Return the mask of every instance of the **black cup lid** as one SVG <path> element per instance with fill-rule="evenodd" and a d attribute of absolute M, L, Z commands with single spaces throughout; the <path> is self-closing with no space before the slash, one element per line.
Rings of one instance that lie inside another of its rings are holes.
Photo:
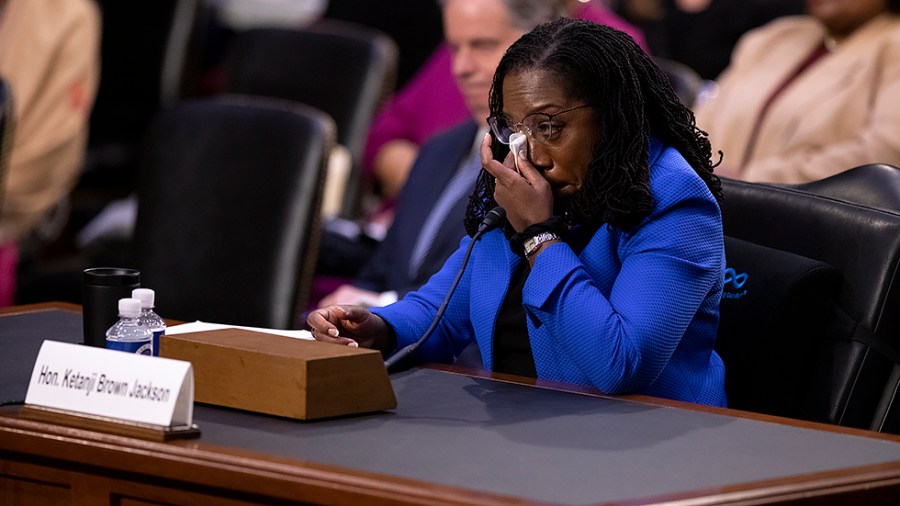
<path fill-rule="evenodd" d="M 125 286 L 140 284 L 140 271 L 134 269 L 110 267 L 97 267 L 83 270 L 83 280 L 86 284 L 104 286 Z"/>

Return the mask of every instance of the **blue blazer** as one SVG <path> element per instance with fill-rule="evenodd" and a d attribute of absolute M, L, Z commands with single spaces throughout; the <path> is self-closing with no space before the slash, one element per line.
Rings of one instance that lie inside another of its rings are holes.
<path fill-rule="evenodd" d="M 578 255 L 565 243 L 552 244 L 539 255 L 522 291 L 528 333 L 539 378 L 597 387 L 608 394 L 638 393 L 713 405 L 725 406 L 724 365 L 713 349 L 718 323 L 725 264 L 720 208 L 705 184 L 675 149 L 665 148 L 653 140 L 650 151 L 650 187 L 655 200 L 653 212 L 629 233 L 602 225 Z M 418 352 L 420 361 L 449 362 L 472 340 L 478 343 L 486 369 L 491 369 L 495 321 L 517 265 L 525 260 L 513 253 L 501 229 L 488 232 L 473 249 L 471 260 L 437 330 Z M 457 251 L 428 283 L 391 306 L 373 309 L 395 329 L 399 348 L 415 341 L 429 325 L 459 268 L 470 238 L 464 237 Z"/>
<path fill-rule="evenodd" d="M 456 171 L 471 152 L 478 128 L 474 121 L 469 120 L 433 137 L 422 146 L 398 201 L 393 222 L 386 236 L 354 282 L 354 286 L 378 292 L 396 290 L 401 296 L 425 283 L 431 275 L 440 270 L 446 260 L 458 248 L 460 236 L 465 235 L 464 221 L 469 195 L 465 195 L 453 208 L 446 219 L 446 226 L 442 227 L 435 238 L 431 249 L 424 259 L 417 275 L 411 276 L 408 271 L 411 253 L 429 212 Z M 475 179 L 471 184 L 474 191 Z"/>

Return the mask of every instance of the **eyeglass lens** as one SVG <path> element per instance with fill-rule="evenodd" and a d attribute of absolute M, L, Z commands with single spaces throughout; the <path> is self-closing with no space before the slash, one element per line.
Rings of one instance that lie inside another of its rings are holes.
<path fill-rule="evenodd" d="M 554 117 L 569 112 L 589 106 L 589 104 L 584 104 L 573 108 L 551 114 L 545 113 L 532 113 L 525 117 L 522 122 L 511 124 L 507 117 L 502 115 L 488 118 L 489 124 L 496 138 L 503 144 L 509 144 L 509 139 L 512 134 L 516 132 L 523 132 L 534 140 L 541 142 L 546 142 L 552 137 L 554 129 L 553 122 Z"/>
<path fill-rule="evenodd" d="M 519 132 L 523 133 L 535 140 L 546 141 L 551 137 L 553 129 L 552 126 L 552 116 L 544 113 L 534 113 L 524 119 L 523 122 L 510 124 L 507 118 L 503 117 L 492 117 L 491 127 L 498 140 L 504 144 L 508 144 L 510 136 L 514 133 Z"/>

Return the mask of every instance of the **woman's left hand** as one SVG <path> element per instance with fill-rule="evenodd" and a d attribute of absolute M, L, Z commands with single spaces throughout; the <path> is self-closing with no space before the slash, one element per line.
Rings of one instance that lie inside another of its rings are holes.
<path fill-rule="evenodd" d="M 533 166 L 526 156 L 520 157 L 518 161 L 518 171 L 512 152 L 508 155 L 502 163 L 494 159 L 491 150 L 492 137 L 487 133 L 481 144 L 482 165 L 495 179 L 494 198 L 498 205 L 505 209 L 507 220 L 518 233 L 531 225 L 549 219 L 553 214 L 553 195 L 550 185 L 537 169 Z"/>

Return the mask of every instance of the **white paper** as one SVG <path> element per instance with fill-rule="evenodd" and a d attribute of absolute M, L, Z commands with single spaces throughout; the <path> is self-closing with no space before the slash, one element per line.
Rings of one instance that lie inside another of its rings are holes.
<path fill-rule="evenodd" d="M 300 339 L 313 340 L 312 334 L 306 330 L 287 330 L 264 328 L 218 324 L 199 321 L 172 326 L 166 328 L 166 335 L 174 335 L 184 333 L 217 330 L 228 328 L 236 328 L 289 337 Z"/>
<path fill-rule="evenodd" d="M 26 404 L 51 408 L 167 427 L 192 424 L 194 392 L 192 367 L 189 362 L 53 341 L 45 339 L 36 360 L 26 396 Z"/>

